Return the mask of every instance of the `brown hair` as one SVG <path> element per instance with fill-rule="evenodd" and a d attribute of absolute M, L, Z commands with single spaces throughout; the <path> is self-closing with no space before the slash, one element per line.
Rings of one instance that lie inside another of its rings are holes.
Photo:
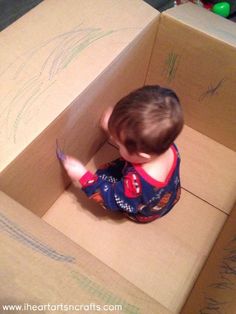
<path fill-rule="evenodd" d="M 111 135 L 125 146 L 130 154 L 139 152 L 159 154 L 159 155 L 163 153 L 169 148 L 181 131 L 184 123 L 183 118 L 183 114 L 179 99 L 172 89 L 163 88 L 157 85 L 152 86 L 145 86 L 134 91 L 121 99 L 115 106 L 108 123 L 108 129 Z"/>

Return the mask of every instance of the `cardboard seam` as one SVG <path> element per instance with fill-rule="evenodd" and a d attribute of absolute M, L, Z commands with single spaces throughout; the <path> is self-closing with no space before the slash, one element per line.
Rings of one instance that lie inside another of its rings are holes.
<path fill-rule="evenodd" d="M 146 77 L 145 75 L 144 85 L 146 85 L 147 80 L 148 82 L 148 77 L 151 69 L 151 65 L 154 54 L 155 48 L 157 41 L 160 28 L 160 26 L 162 18 L 162 13 L 160 13 L 160 16 L 159 14 L 156 28 L 156 32 L 154 38 L 153 45 L 151 51 L 149 60 L 147 68 Z"/>
<path fill-rule="evenodd" d="M 194 193 L 182 186 L 181 187 L 182 189 L 194 196 L 200 200 L 214 208 L 227 216 L 230 216 L 230 213 L 225 212 L 224 210 L 220 208 L 215 205 L 214 205 L 208 201 Z"/>

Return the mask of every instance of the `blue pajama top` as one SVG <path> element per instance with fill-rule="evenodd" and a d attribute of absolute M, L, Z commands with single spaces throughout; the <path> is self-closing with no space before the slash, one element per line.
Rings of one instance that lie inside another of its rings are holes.
<path fill-rule="evenodd" d="M 79 180 L 82 186 L 82 190 L 87 194 L 87 196 L 97 202 L 105 208 L 111 211 L 120 211 L 126 214 L 130 218 L 138 222 L 149 222 L 155 219 L 163 216 L 169 212 L 179 199 L 181 190 L 179 173 L 180 163 L 180 156 L 177 148 L 174 143 L 171 147 L 174 154 L 174 158 L 172 166 L 164 182 L 160 182 L 151 177 L 142 167 L 141 164 L 132 164 L 121 157 L 100 167 L 94 174 L 89 171 Z"/>

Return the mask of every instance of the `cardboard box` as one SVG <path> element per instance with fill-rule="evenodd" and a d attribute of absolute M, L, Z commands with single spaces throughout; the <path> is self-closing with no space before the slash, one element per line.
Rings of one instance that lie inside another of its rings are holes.
<path fill-rule="evenodd" d="M 192 287 L 193 283 L 201 270 L 214 242 L 226 219 L 226 214 L 187 191 L 183 185 L 181 200 L 170 213 L 161 219 L 146 225 L 136 224 L 120 215 L 114 213 L 110 215 L 96 204 L 86 198 L 82 191 L 73 187 L 64 192 L 42 218 L 43 219 L 96 257 L 165 307 L 172 313 L 179 313 Z M 106 144 L 99 151 L 87 166 L 94 171 L 97 166 L 118 156 L 118 151 Z"/>
<path fill-rule="evenodd" d="M 0 134 L 1 155 L 0 194 L 0 247 L 3 254 L 2 263 L 4 271 L 1 288 L 1 304 L 20 304 L 122 304 L 124 313 L 155 314 L 196 313 L 213 305 L 206 302 L 211 298 L 222 304 L 226 314 L 232 314 L 236 309 L 232 294 L 215 295 L 207 285 L 226 286 L 234 277 L 219 283 L 222 250 L 235 234 L 233 205 L 235 201 L 236 174 L 235 134 L 234 79 L 236 44 L 236 32 L 230 22 L 192 4 L 181 5 L 160 14 L 142 1 L 134 0 L 109 1 L 102 0 L 94 7 L 94 1 L 76 0 L 61 1 L 47 0 L 1 34 L 1 56 L 6 62 L 0 65 L 2 77 L 0 98 L 3 128 Z M 177 141 L 181 154 L 182 197 L 173 210 L 163 218 L 146 225 L 140 225 L 126 219 L 120 214 L 109 214 L 86 198 L 81 191 L 71 186 L 66 189 L 69 183 L 55 156 L 55 142 L 57 138 L 66 152 L 78 156 L 92 171 L 100 164 L 117 156 L 118 151 L 105 142 L 105 137 L 99 129 L 99 118 L 105 108 L 115 103 L 122 95 L 145 83 L 165 85 L 175 89 L 183 104 L 187 124 Z"/>
<path fill-rule="evenodd" d="M 1 33 L 1 57 L 5 61 L 1 68 L 2 77 L 0 85 L 2 114 L 0 118 L 1 129 L 0 136 L 1 153 L 0 162 L 0 188 L 6 193 L 37 214 L 42 216 L 64 190 L 69 181 L 62 180 L 60 166 L 57 162 L 55 154 L 56 138 L 68 152 L 80 158 L 84 162 L 88 162 L 104 141 L 104 137 L 99 127 L 99 119 L 105 108 L 116 103 L 121 97 L 129 91 L 144 84 L 146 74 L 157 26 L 159 13 L 146 4 L 137 0 L 131 2 L 124 0 L 117 2 L 102 0 L 98 7 L 93 0 L 76 1 L 78 0 L 61 1 L 51 0 L 45 1 L 13 25 Z"/>

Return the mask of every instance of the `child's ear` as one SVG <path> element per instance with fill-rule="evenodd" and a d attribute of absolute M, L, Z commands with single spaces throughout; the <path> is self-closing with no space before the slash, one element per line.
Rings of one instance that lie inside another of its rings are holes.
<path fill-rule="evenodd" d="M 150 159 L 151 157 L 151 155 L 149 154 L 140 152 L 140 153 L 137 154 L 141 157 L 142 157 L 146 159 Z"/>
<path fill-rule="evenodd" d="M 108 132 L 108 123 L 111 115 L 113 111 L 113 108 L 112 107 L 108 107 L 104 113 L 102 115 L 100 119 L 100 125 L 102 129 L 106 132 Z"/>

